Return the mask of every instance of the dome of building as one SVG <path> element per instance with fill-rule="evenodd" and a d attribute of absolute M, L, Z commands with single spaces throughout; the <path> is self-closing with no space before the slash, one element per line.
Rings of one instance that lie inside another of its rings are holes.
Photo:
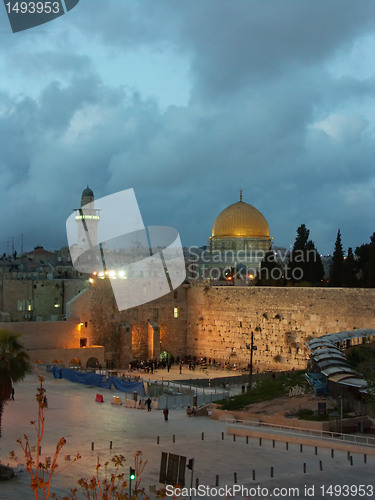
<path fill-rule="evenodd" d="M 83 189 L 82 196 L 88 197 L 86 196 L 93 197 L 94 195 L 94 194 L 92 190 L 90 189 L 88 185 L 87 186 L 84 190 Z"/>
<path fill-rule="evenodd" d="M 270 233 L 267 221 L 260 211 L 251 205 L 242 201 L 240 201 L 229 206 L 220 213 L 213 224 L 212 231 L 212 238 L 237 238 L 270 238 Z"/>

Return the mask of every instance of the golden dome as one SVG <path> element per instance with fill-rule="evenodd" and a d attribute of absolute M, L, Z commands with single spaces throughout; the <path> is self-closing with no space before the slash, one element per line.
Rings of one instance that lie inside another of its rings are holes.
<path fill-rule="evenodd" d="M 235 237 L 256 238 L 270 238 L 270 233 L 268 224 L 264 216 L 256 208 L 251 205 L 241 201 L 240 201 L 229 206 L 220 213 L 213 224 L 212 233 L 212 238 L 221 237 L 226 237 L 231 238 Z"/>

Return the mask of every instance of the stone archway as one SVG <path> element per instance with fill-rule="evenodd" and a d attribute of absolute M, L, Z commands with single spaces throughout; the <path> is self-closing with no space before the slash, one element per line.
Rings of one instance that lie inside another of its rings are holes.
<path fill-rule="evenodd" d="M 99 368 L 99 362 L 97 358 L 96 357 L 92 357 L 88 359 L 86 363 L 86 368 Z"/>
<path fill-rule="evenodd" d="M 72 367 L 80 367 L 81 365 L 81 360 L 80 362 L 79 358 L 75 357 L 73 358 L 69 361 L 69 366 Z"/>

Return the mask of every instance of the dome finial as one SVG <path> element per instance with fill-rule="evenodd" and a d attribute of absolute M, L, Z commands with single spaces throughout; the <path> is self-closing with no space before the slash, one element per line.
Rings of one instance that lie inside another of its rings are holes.
<path fill-rule="evenodd" d="M 242 189 L 240 189 L 240 202 L 242 202 Z"/>

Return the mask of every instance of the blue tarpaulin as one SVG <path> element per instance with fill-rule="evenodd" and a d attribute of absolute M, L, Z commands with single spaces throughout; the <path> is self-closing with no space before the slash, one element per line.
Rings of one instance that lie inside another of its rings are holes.
<path fill-rule="evenodd" d="M 126 382 L 121 379 L 120 378 L 93 373 L 81 372 L 71 369 L 53 367 L 52 371 L 55 379 L 63 378 L 73 382 L 81 383 L 87 385 L 108 389 L 110 389 L 112 384 L 113 384 L 116 390 L 123 392 L 130 393 L 137 392 L 138 395 L 145 396 L 145 392 L 143 382 Z"/>
<path fill-rule="evenodd" d="M 116 377 L 111 377 L 111 382 L 114 386 L 116 390 L 123 392 L 129 393 L 136 392 L 141 396 L 145 396 L 145 392 L 143 382 L 128 382 L 124 381 L 120 378 Z"/>

